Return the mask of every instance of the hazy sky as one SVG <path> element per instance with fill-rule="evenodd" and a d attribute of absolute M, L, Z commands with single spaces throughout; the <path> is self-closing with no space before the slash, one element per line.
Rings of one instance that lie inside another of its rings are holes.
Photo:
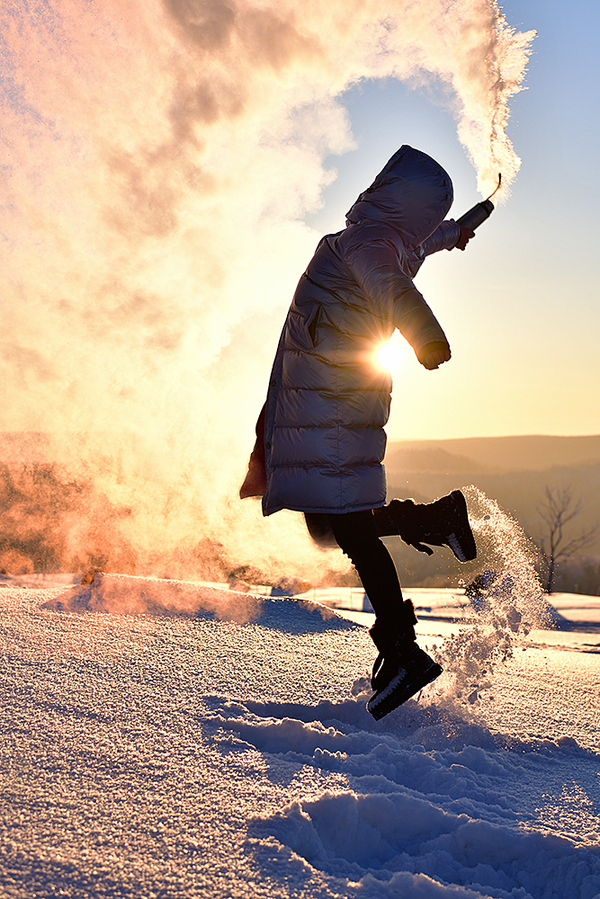
<path fill-rule="evenodd" d="M 149 547 L 168 537 L 178 547 L 215 527 L 246 546 L 249 527 L 259 528 L 257 509 L 234 503 L 252 444 L 254 422 L 264 399 L 273 355 L 293 290 L 322 233 L 342 228 L 346 209 L 403 142 L 427 151 L 449 169 L 455 184 L 455 213 L 460 214 L 493 188 L 498 169 L 509 183 L 519 157 L 523 161 L 510 192 L 465 252 L 443 252 L 427 262 L 416 280 L 446 330 L 454 355 L 438 372 L 425 372 L 408 351 L 396 371 L 389 437 L 410 439 L 523 434 L 588 434 L 600 432 L 596 251 L 598 187 L 597 42 L 600 14 L 596 0 L 516 0 L 503 6 L 510 29 L 503 25 L 491 0 L 233 0 L 0 0 L 1 283 L 0 376 L 3 386 L 0 430 L 52 431 L 66 452 L 102 480 L 112 500 L 128 504 L 145 523 Z M 522 91 L 510 96 L 520 82 L 530 30 L 537 30 Z M 508 134 L 515 151 L 503 140 L 508 101 Z"/>

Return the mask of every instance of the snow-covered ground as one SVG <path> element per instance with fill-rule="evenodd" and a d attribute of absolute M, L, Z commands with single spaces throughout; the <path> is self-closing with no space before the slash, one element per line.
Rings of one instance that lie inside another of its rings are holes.
<path fill-rule="evenodd" d="M 544 611 L 499 594 L 476 612 L 460 591 L 407 591 L 420 609 L 419 640 L 442 658 L 446 673 L 418 698 L 376 723 L 365 710 L 367 675 L 374 653 L 366 628 L 371 616 L 362 612 L 336 612 L 308 600 L 265 597 L 173 581 L 98 575 L 86 586 L 5 583 L 0 593 L 0 632 L 2 644 L 2 804 L 0 890 L 1 897 L 233 897 L 401 897 L 405 899 L 506 899 L 592 899 L 600 894 L 600 615 L 597 598 L 552 597 L 554 606 L 572 623 L 557 631 L 542 628 Z"/>

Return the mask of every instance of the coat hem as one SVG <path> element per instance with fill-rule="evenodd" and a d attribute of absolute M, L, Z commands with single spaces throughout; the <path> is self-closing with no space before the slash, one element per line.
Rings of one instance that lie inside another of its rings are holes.
<path fill-rule="evenodd" d="M 263 506 L 263 516 L 267 517 L 280 511 L 285 510 L 304 513 L 319 514 L 346 514 L 352 512 L 368 511 L 373 509 L 384 508 L 386 500 L 372 504 L 361 504 L 354 506 L 347 506 L 343 508 L 310 507 L 295 505 L 278 505 L 272 508 L 265 509 Z"/>

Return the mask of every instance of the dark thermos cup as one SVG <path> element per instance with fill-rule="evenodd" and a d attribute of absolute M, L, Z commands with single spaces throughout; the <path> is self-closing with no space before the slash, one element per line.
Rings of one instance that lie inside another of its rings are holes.
<path fill-rule="evenodd" d="M 469 230 L 474 230 L 487 219 L 495 208 L 491 200 L 487 199 L 478 203 L 456 220 L 459 225 Z"/>

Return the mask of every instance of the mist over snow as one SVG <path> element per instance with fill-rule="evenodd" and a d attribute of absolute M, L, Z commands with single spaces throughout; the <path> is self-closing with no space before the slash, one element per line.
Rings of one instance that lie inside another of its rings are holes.
<path fill-rule="evenodd" d="M 133 552 L 129 571 L 176 576 L 196 574 L 199 534 L 219 544 L 241 565 L 251 561 L 268 569 L 294 558 L 299 575 L 315 569 L 315 553 L 291 516 L 263 522 L 256 504 L 239 504 L 237 491 L 253 441 L 253 425 L 262 404 L 279 329 L 297 281 L 320 236 L 303 223 L 303 216 L 319 207 L 322 190 L 336 175 L 323 161 L 354 146 L 343 92 L 368 79 L 398 78 L 414 86 L 433 84 L 444 89 L 462 143 L 475 166 L 483 196 L 494 188 L 499 170 L 508 186 L 519 168 L 519 159 L 505 133 L 510 98 L 521 89 L 532 35 L 513 30 L 493 0 L 445 0 L 338 3 L 256 0 L 152 0 L 130 3 L 51 0 L 2 6 L 1 66 L 4 163 L 0 176 L 6 196 L 2 222 L 3 319 L 1 377 L 5 386 L 2 431 L 38 431 L 52 435 L 51 460 L 64 462 L 75 478 L 91 478 L 100 496 L 125 511 L 113 530 Z"/>

